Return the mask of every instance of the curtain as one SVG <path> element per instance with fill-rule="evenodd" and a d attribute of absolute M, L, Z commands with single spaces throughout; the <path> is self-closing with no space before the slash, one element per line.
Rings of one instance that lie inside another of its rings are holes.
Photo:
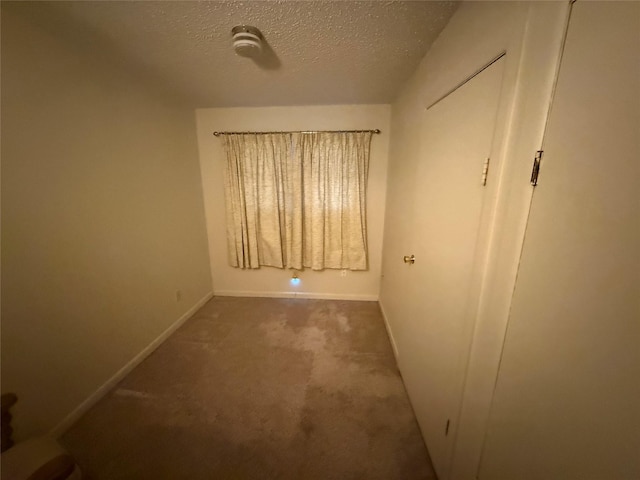
<path fill-rule="evenodd" d="M 299 156 L 303 164 L 304 219 L 303 242 L 303 266 L 318 270 L 329 268 L 363 270 L 367 269 L 366 216 L 366 186 L 368 171 L 369 149 L 371 132 L 355 133 L 318 133 L 302 135 L 299 142 Z"/>
<path fill-rule="evenodd" d="M 222 137 L 227 157 L 225 180 L 229 265 L 241 268 L 258 268 L 262 266 L 285 267 L 299 269 L 304 267 L 320 270 L 327 268 L 367 270 L 366 189 L 371 136 L 371 132 L 353 132 L 345 133 L 322 132 L 310 134 L 235 134 Z"/>
<path fill-rule="evenodd" d="M 262 265 L 278 267 L 282 268 L 285 264 L 283 246 L 294 241 L 293 237 L 287 237 L 287 227 L 293 223 L 289 213 L 293 211 L 293 195 L 289 194 L 289 198 L 285 200 L 285 185 L 299 183 L 294 177 L 296 172 L 291 170 L 292 136 L 288 134 L 266 135 L 227 135 L 222 137 L 227 155 L 225 182 L 225 196 L 226 200 L 228 257 L 230 265 L 242 268 L 258 268 Z"/>

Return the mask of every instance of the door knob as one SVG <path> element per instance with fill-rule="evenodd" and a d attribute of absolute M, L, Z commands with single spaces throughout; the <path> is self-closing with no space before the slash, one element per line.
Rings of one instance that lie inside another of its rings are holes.
<path fill-rule="evenodd" d="M 409 256 L 404 256 L 403 259 L 404 263 L 414 264 L 415 262 L 415 255 L 411 255 Z"/>

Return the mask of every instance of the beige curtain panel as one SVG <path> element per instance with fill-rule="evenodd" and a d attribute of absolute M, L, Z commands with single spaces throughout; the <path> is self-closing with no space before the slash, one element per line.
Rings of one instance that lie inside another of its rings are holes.
<path fill-rule="evenodd" d="M 371 136 L 371 132 L 320 132 L 300 134 L 232 134 L 221 137 L 227 156 L 225 180 L 229 265 L 241 268 L 257 268 L 264 266 L 295 268 L 367 270 L 366 193 Z"/>

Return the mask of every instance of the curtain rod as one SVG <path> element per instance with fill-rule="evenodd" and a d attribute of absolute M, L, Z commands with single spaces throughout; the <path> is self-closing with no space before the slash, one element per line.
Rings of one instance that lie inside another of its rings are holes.
<path fill-rule="evenodd" d="M 315 131 L 274 131 L 252 132 L 247 131 L 241 132 L 213 132 L 213 136 L 226 135 L 255 134 L 261 135 L 264 134 L 272 134 L 295 133 L 307 134 L 318 133 L 361 133 L 370 132 L 376 134 L 381 133 L 380 129 L 373 129 L 371 130 L 337 130 Z"/>

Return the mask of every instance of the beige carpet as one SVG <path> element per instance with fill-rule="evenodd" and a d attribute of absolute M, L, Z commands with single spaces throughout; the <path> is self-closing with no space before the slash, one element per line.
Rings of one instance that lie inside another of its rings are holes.
<path fill-rule="evenodd" d="M 377 303 L 340 301 L 215 297 L 80 420 L 61 440 L 76 458 L 88 479 L 327 479 L 400 479 L 436 479 L 399 374 Z"/>

